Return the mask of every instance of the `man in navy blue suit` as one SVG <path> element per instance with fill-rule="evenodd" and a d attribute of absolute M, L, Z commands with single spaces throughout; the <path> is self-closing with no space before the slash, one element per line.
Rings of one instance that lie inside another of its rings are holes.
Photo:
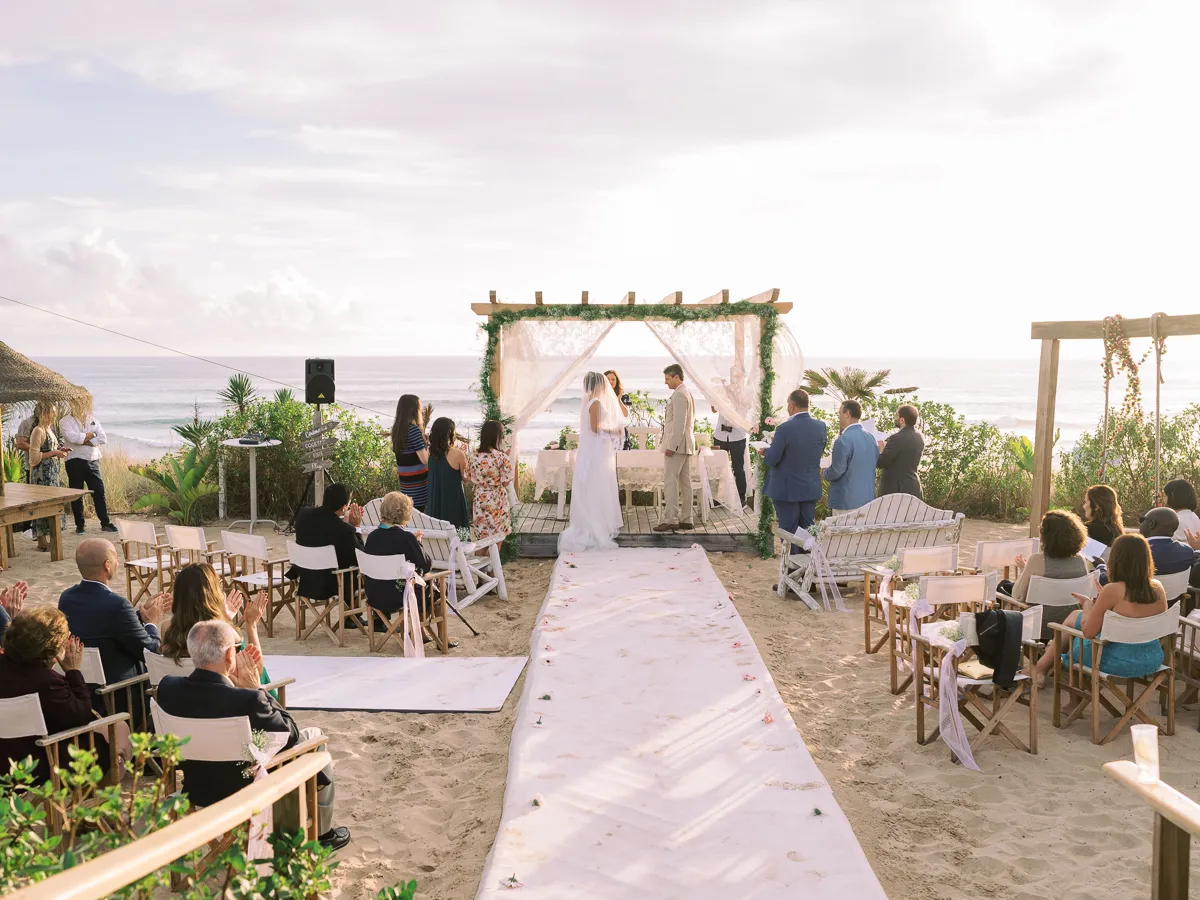
<path fill-rule="evenodd" d="M 169 595 L 161 594 L 145 602 L 136 610 L 126 598 L 112 591 L 109 586 L 119 570 L 120 564 L 115 547 L 105 539 L 87 539 L 78 544 L 75 557 L 82 581 L 61 593 L 58 607 L 67 618 L 70 631 L 82 641 L 85 647 L 99 648 L 106 680 L 109 684 L 133 677 L 145 671 L 143 651 L 160 652 L 159 622 L 170 603 Z"/>
<path fill-rule="evenodd" d="M 816 505 L 822 494 L 820 465 L 827 441 L 827 424 L 809 415 L 809 394 L 798 388 L 789 395 L 787 403 L 788 419 L 777 427 L 774 437 L 764 456 L 768 471 L 763 491 L 774 503 L 780 529 L 794 534 L 798 528 L 807 528 L 814 522 Z"/>
<path fill-rule="evenodd" d="M 1185 543 L 1174 540 L 1173 535 L 1179 527 L 1178 514 L 1172 509 L 1161 507 L 1150 510 L 1142 519 L 1139 530 L 1146 539 L 1150 547 L 1156 575 L 1170 575 L 1190 570 L 1200 562 L 1200 551 Z M 1107 584 L 1106 566 L 1100 565 L 1096 567 L 1100 575 L 1100 584 Z"/>

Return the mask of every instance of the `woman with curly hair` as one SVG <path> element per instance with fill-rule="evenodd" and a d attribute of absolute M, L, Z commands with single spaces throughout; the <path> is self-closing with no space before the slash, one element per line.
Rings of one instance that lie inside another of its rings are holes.
<path fill-rule="evenodd" d="M 463 476 L 467 466 L 467 458 L 465 452 L 455 444 L 456 426 L 450 418 L 440 417 L 433 422 L 430 432 L 428 471 L 428 498 L 425 513 L 434 518 L 450 522 L 457 528 L 470 526 L 470 517 L 463 489 Z"/>
<path fill-rule="evenodd" d="M 1089 537 L 1109 547 L 1124 533 L 1123 516 L 1116 491 L 1110 486 L 1105 484 L 1091 485 L 1086 491 L 1082 506 L 1083 518 Z"/>

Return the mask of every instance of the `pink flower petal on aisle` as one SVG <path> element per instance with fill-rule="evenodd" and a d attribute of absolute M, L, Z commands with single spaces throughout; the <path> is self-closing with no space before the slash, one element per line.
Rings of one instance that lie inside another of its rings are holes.
<path fill-rule="evenodd" d="M 771 713 L 768 712 L 764 715 L 763 720 L 764 724 L 771 724 L 775 721 Z"/>
<path fill-rule="evenodd" d="M 751 682 L 756 680 L 756 676 L 749 674 L 743 674 L 743 680 L 747 682 Z"/>
<path fill-rule="evenodd" d="M 517 889 L 523 887 L 523 883 L 518 880 L 515 873 L 509 878 L 501 880 L 500 884 L 502 888 L 511 889 Z"/>
<path fill-rule="evenodd" d="M 550 652 L 554 652 L 555 648 L 549 645 L 545 646 L 545 650 Z"/>
<path fill-rule="evenodd" d="M 734 648 L 740 648 L 743 644 L 739 641 L 735 641 L 732 646 Z"/>

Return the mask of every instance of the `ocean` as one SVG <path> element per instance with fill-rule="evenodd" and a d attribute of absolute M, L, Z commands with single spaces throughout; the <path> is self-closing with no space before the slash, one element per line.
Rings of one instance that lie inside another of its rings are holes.
<path fill-rule="evenodd" d="M 216 395 L 231 374 L 227 369 L 186 357 L 164 356 L 110 357 L 40 357 L 36 360 L 91 390 L 96 400 L 96 413 L 115 445 L 124 447 L 136 458 L 153 458 L 181 443 L 170 427 L 191 420 L 195 407 L 202 418 L 217 418 L 225 408 Z M 918 386 L 920 399 L 951 404 L 971 422 L 990 421 L 1005 430 L 1033 437 L 1036 402 L 1037 360 L 862 359 L 816 357 L 805 359 L 808 367 L 853 365 L 868 369 L 891 367 L 890 386 Z M 338 402 L 361 406 L 360 413 L 390 425 L 399 394 L 411 392 L 434 405 L 434 416 L 450 416 L 462 431 L 479 426 L 480 412 L 474 386 L 478 381 L 479 357 L 348 357 L 336 360 Z M 1059 448 L 1068 448 L 1081 431 L 1094 429 L 1103 409 L 1103 384 L 1098 359 L 1061 361 L 1056 418 L 1062 433 Z M 221 363 L 250 373 L 262 394 L 270 395 L 279 385 L 265 379 L 286 383 L 302 398 L 303 357 L 218 358 Z M 660 371 L 671 360 L 666 356 L 616 357 L 595 356 L 592 369 L 617 369 L 627 390 L 646 389 L 655 397 L 667 396 Z M 1173 413 L 1200 399 L 1200 366 L 1187 353 L 1164 357 L 1163 409 Z M 562 427 L 577 421 L 580 391 L 572 387 L 520 435 L 523 457 L 557 437 Z M 1143 369 L 1147 411 L 1153 409 L 1152 362 Z M 1113 385 L 1113 406 L 1119 405 L 1124 383 L 1120 378 Z M 817 406 L 833 406 L 824 398 L 814 398 Z"/>

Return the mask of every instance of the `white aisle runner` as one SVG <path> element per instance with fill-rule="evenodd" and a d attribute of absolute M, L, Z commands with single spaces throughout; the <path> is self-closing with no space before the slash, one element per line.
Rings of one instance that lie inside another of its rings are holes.
<path fill-rule="evenodd" d="M 885 896 L 829 787 L 809 755 L 748 632 L 701 548 L 686 550 L 633 549 L 560 557 L 532 642 L 530 664 L 513 733 L 505 801 L 499 833 L 487 861 L 477 898 L 506 897 L 512 876 L 522 884 L 519 897 L 547 900 L 671 900 L 764 900 L 768 898 L 866 900 Z"/>

